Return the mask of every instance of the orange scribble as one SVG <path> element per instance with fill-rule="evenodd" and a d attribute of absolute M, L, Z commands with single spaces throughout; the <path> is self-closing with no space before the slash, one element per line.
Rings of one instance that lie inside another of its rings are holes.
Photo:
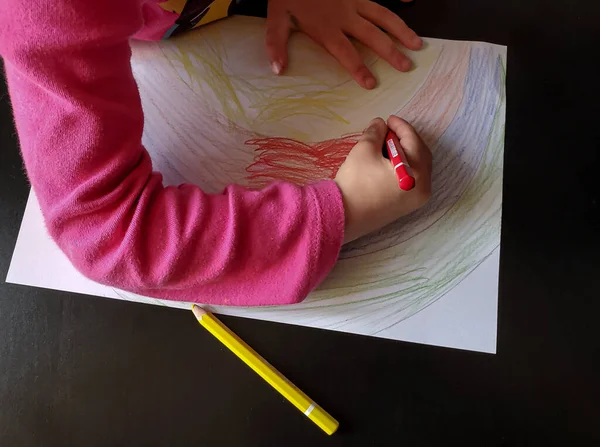
<path fill-rule="evenodd" d="M 248 177 L 248 183 L 251 188 L 262 188 L 277 180 L 289 182 L 299 185 L 304 185 L 318 180 L 334 178 L 339 168 L 352 148 L 358 140 L 360 134 L 353 134 L 338 138 L 315 143 L 305 143 L 293 139 L 277 137 L 270 137 L 254 139 L 246 141 L 247 145 L 256 146 L 255 150 L 257 154 L 253 163 L 247 167 Z"/>

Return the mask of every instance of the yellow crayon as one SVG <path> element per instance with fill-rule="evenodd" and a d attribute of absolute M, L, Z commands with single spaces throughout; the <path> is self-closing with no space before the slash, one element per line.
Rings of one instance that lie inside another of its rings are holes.
<path fill-rule="evenodd" d="M 330 435 L 336 431 L 339 425 L 337 421 L 288 380 L 278 371 L 229 329 L 211 313 L 198 306 L 193 305 L 192 310 L 200 324 L 235 354 L 268 383 L 287 399 L 325 432 Z"/>

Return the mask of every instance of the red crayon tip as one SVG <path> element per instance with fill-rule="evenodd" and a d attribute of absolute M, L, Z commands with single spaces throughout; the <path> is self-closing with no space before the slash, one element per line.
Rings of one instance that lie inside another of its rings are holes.
<path fill-rule="evenodd" d="M 408 191 L 414 188 L 415 184 L 415 180 L 402 147 L 397 137 L 393 131 L 389 130 L 388 131 L 385 141 L 390 161 L 394 167 L 395 172 L 398 179 L 399 187 L 403 190 Z"/>
<path fill-rule="evenodd" d="M 405 176 L 401 178 L 399 178 L 399 185 L 402 190 L 408 191 L 415 187 L 415 180 L 413 177 L 409 176 Z"/>

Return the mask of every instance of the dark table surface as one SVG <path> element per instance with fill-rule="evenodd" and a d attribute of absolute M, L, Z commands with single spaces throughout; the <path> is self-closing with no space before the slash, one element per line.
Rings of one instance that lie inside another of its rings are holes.
<path fill-rule="evenodd" d="M 498 354 L 489 355 L 234 318 L 222 318 L 233 330 L 342 422 L 340 431 L 330 439 L 201 328 L 189 312 L 0 283 L 0 446 L 79 446 L 140 445 L 265 446 L 512 445 L 599 445 L 600 400 L 598 319 L 600 315 L 600 234 L 598 213 L 600 86 L 600 6 L 597 1 L 520 0 L 418 0 L 417 4 L 398 10 L 420 35 L 440 38 L 478 40 L 508 45 L 507 109 L 499 309 Z M 5 278 L 28 193 L 28 185 L 21 165 L 6 89 L 0 86 L 0 277 Z"/>

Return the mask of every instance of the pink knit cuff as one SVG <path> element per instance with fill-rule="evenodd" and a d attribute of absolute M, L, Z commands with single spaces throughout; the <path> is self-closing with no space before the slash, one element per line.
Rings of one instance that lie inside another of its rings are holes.
<path fill-rule="evenodd" d="M 337 261 L 344 237 L 345 217 L 343 201 L 341 193 L 336 183 L 332 180 L 318 182 L 309 187 L 314 198 L 320 220 L 318 227 L 320 230 L 315 236 L 313 248 L 320 256 L 315 256 L 316 262 L 312 274 L 310 285 L 310 292 L 322 282 L 331 270 Z"/>

